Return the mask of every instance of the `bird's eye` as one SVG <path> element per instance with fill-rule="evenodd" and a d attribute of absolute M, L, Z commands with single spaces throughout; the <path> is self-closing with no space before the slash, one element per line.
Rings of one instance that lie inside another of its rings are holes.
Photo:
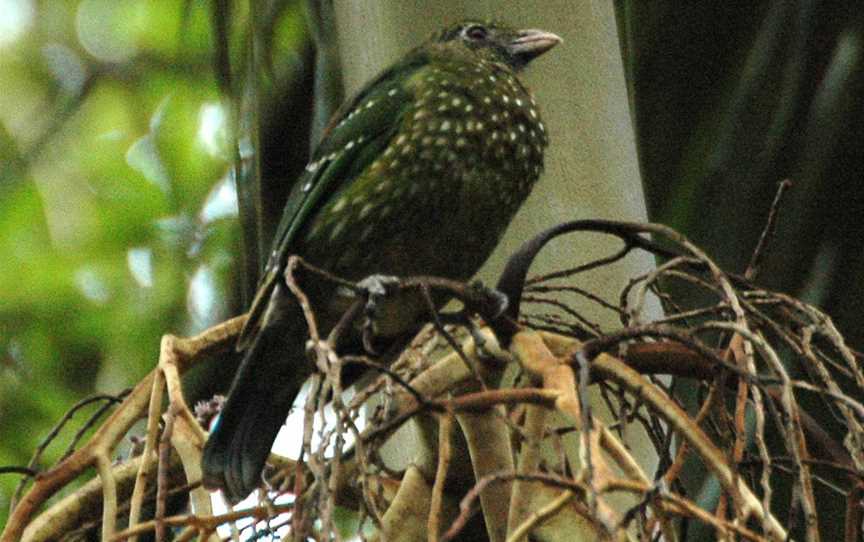
<path fill-rule="evenodd" d="M 480 41 L 486 39 L 488 32 L 486 28 L 482 26 L 478 25 L 474 25 L 469 27 L 465 31 L 465 36 L 472 40 L 476 41 Z"/>

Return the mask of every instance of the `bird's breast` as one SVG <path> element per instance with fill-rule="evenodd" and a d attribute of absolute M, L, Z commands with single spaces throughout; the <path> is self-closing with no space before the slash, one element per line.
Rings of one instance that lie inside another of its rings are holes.
<path fill-rule="evenodd" d="M 533 98 L 510 70 L 489 62 L 472 63 L 434 64 L 417 73 L 407 82 L 414 96 L 387 145 L 356 178 L 347 183 L 313 216 L 306 240 L 310 259 L 344 276 L 357 279 L 375 272 L 401 275 L 430 274 L 464 280 L 472 276 L 488 257 L 542 171 L 544 150 L 547 144 L 546 130 Z"/>

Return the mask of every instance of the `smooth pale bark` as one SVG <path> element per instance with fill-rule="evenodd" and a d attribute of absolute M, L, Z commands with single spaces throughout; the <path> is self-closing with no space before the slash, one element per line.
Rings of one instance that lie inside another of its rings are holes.
<path fill-rule="evenodd" d="M 466 18 L 503 20 L 518 28 L 542 28 L 559 34 L 565 42 L 530 66 L 522 78 L 535 93 L 548 129 L 550 140 L 545 173 L 507 233 L 504 240 L 478 275 L 486 284 L 494 284 L 507 258 L 522 242 L 548 227 L 568 220 L 591 218 L 643 221 L 647 218 L 613 6 L 609 0 L 545 0 L 541 3 L 523 0 L 424 0 L 338 0 L 334 2 L 346 91 L 350 95 L 375 74 L 442 25 Z M 596 235 L 572 236 L 552 242 L 531 271 L 540 272 L 565 268 L 610 254 L 621 247 L 614 239 Z M 623 263 L 578 277 L 578 284 L 614 302 L 629 278 L 652 269 L 654 259 L 643 254 L 628 257 Z M 628 434 L 628 443 L 650 476 L 656 464 L 656 455 L 643 432 L 633 427 Z M 421 444 L 435 442 L 415 427 L 415 449 L 409 452 L 410 428 L 398 437 L 402 461 L 418 461 Z M 576 302 L 571 305 L 609 329 L 619 325 L 614 314 L 599 311 L 593 305 Z M 577 461 L 575 438 L 569 456 Z M 659 307 L 654 304 L 648 317 L 659 314 Z"/>

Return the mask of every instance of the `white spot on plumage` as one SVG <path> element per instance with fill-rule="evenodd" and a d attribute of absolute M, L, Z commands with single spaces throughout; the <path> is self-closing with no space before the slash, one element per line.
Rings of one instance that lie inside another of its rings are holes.
<path fill-rule="evenodd" d="M 312 228 L 309 233 L 309 239 L 313 239 L 319 236 L 321 232 L 321 224 L 322 223 L 318 222 Z"/>
<path fill-rule="evenodd" d="M 371 212 L 374 207 L 372 203 L 368 203 L 362 207 L 359 213 L 359 217 L 360 219 L 364 219 Z"/>
<path fill-rule="evenodd" d="M 338 213 L 344 209 L 347 203 L 347 198 L 343 196 L 338 200 L 334 206 L 333 205 L 332 211 L 334 214 Z"/>
<path fill-rule="evenodd" d="M 392 183 L 389 179 L 385 179 L 385 180 L 376 185 L 375 190 L 376 192 L 381 193 L 387 191 L 392 187 Z"/>
<path fill-rule="evenodd" d="M 392 97 L 396 95 L 398 91 L 396 88 L 392 88 L 394 89 L 389 90 L 387 94 L 388 96 Z"/>
<path fill-rule="evenodd" d="M 444 132 L 449 131 L 449 130 L 451 126 L 451 122 L 448 120 L 444 120 L 446 121 L 443 121 L 440 127 L 440 131 Z"/>
<path fill-rule="evenodd" d="M 346 221 L 343 220 L 335 224 L 332 229 L 329 237 L 331 242 L 336 240 L 340 235 L 342 231 L 346 225 Z"/>

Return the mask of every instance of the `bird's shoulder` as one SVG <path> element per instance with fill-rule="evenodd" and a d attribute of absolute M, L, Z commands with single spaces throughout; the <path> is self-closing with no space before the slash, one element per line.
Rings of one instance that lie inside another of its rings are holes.
<path fill-rule="evenodd" d="M 429 68 L 430 57 L 423 48 L 418 48 L 384 71 L 366 85 L 339 109 L 323 133 L 322 138 L 305 169 L 292 187 L 274 238 L 273 246 L 255 297 L 250 307 L 249 318 L 237 346 L 242 349 L 265 318 L 271 295 L 283 272 L 297 234 L 308 220 L 344 183 L 349 182 L 373 162 L 398 130 L 403 114 L 411 108 L 418 95 L 418 83 Z"/>

